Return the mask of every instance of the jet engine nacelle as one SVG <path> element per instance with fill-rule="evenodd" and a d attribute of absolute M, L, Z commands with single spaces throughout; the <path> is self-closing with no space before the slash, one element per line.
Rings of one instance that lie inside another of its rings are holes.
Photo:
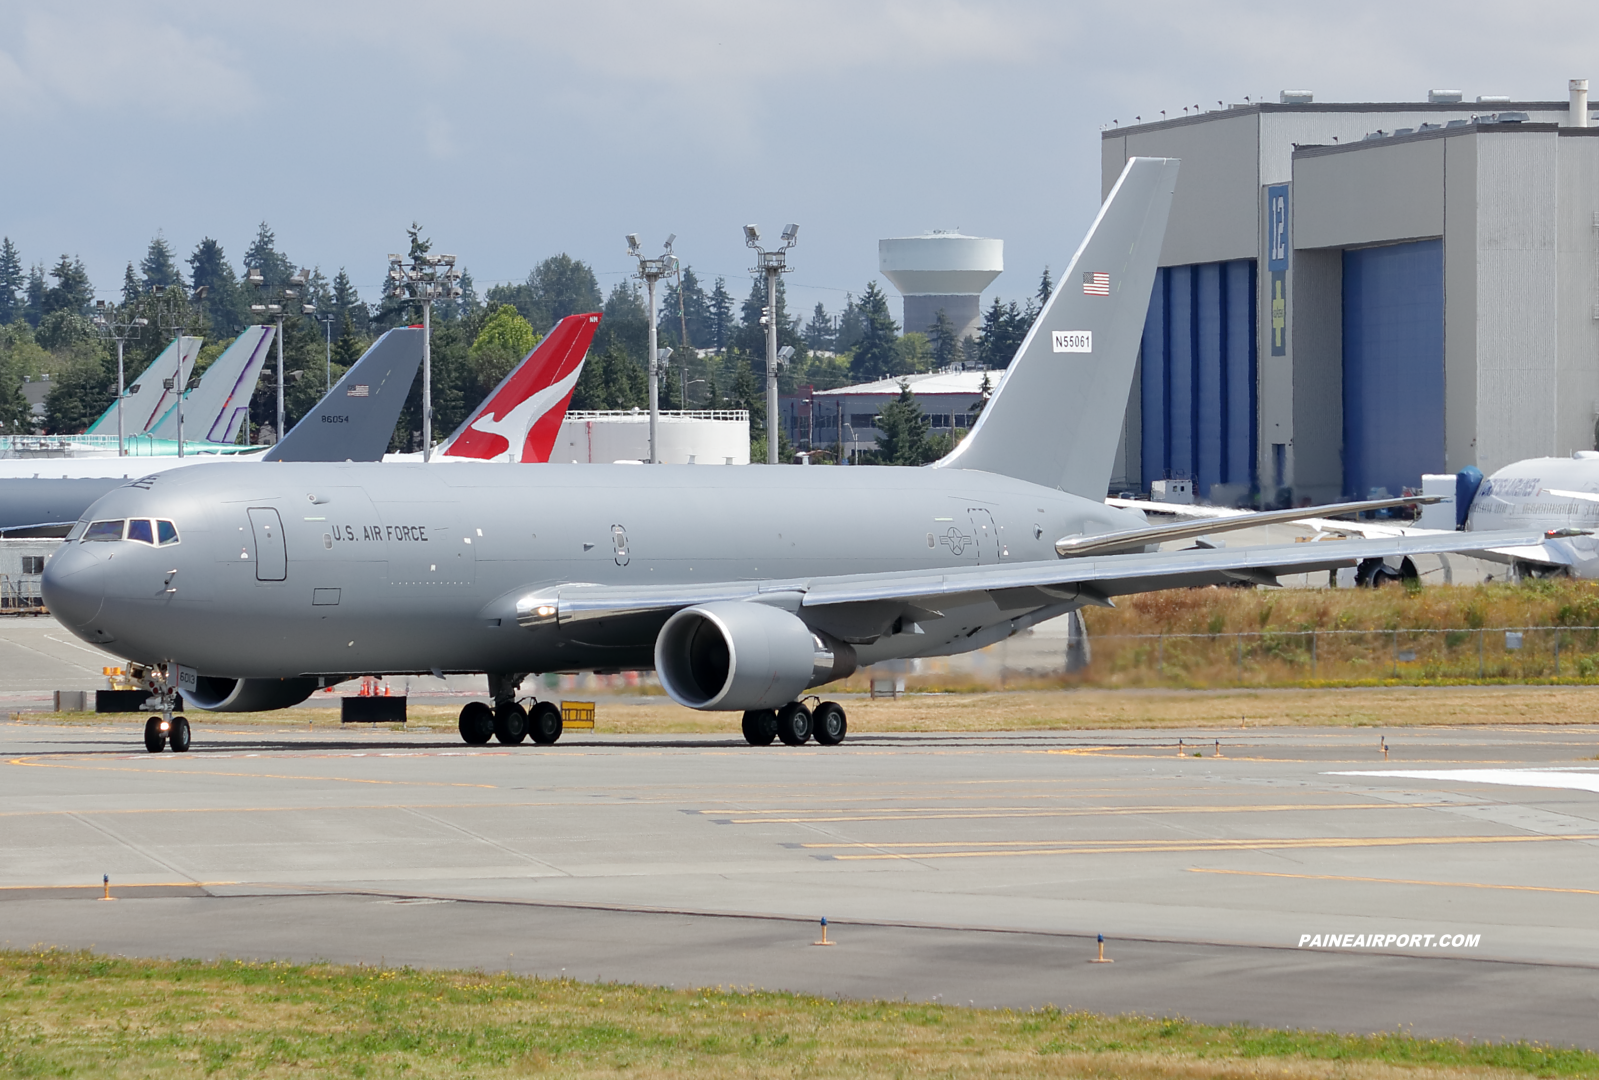
<path fill-rule="evenodd" d="M 825 641 L 790 612 L 760 603 L 731 601 L 694 606 L 677 612 L 662 627 L 655 646 L 655 667 L 665 690 L 679 705 L 702 710 L 742 711 L 777 708 L 796 699 L 804 689 L 847 676 L 856 668 L 855 651 L 846 644 Z"/>
<path fill-rule="evenodd" d="M 194 689 L 184 692 L 185 705 L 209 711 L 238 712 L 267 711 L 291 707 L 307 699 L 320 685 L 320 680 L 309 678 L 262 679 L 233 679 L 199 676 Z"/>

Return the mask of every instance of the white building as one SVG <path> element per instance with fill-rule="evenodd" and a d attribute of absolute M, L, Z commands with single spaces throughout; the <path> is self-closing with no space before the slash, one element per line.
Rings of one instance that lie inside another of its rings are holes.
<path fill-rule="evenodd" d="M 791 444 L 800 449 L 831 450 L 847 458 L 861 450 L 876 450 L 879 431 L 875 423 L 881 409 L 899 397 L 902 384 L 908 384 L 923 412 L 930 417 L 932 434 L 941 435 L 968 428 L 984 401 L 986 380 L 989 394 L 997 390 L 1007 372 L 1003 370 L 951 371 L 891 377 L 869 383 L 819 391 L 803 386 L 797 394 L 785 395 L 780 403 L 780 420 L 785 424 Z"/>

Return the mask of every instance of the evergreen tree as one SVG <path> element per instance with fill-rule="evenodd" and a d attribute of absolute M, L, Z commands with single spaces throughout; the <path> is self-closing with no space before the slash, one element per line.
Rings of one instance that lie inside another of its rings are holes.
<path fill-rule="evenodd" d="M 937 459 L 938 454 L 929 437 L 930 419 L 925 415 L 911 390 L 908 382 L 901 382 L 899 398 L 880 410 L 876 425 L 879 431 L 877 442 L 877 455 L 882 465 L 919 466 Z"/>
<path fill-rule="evenodd" d="M 1054 286 L 1047 263 L 1043 270 L 1038 288 L 1035 297 L 1036 308 L 1041 311 L 1053 293 Z"/>
<path fill-rule="evenodd" d="M 838 320 L 834 336 L 834 351 L 841 354 L 851 351 L 860 341 L 865 332 L 865 319 L 852 294 L 846 294 L 846 304 Z"/>
<path fill-rule="evenodd" d="M 115 372 L 97 356 L 93 354 L 76 358 L 53 374 L 51 389 L 45 400 L 45 429 L 48 434 L 80 434 L 111 405 L 115 396 Z"/>
<path fill-rule="evenodd" d="M 47 289 L 45 274 L 42 266 L 37 264 L 30 269 L 26 292 L 26 303 L 23 316 L 31 327 L 37 328 L 44 313 L 44 300 Z"/>
<path fill-rule="evenodd" d="M 961 344 L 956 337 L 954 325 L 943 308 L 940 308 L 930 334 L 933 356 L 933 363 L 936 368 L 943 369 L 962 362 Z"/>
<path fill-rule="evenodd" d="M 275 248 L 275 233 L 264 220 L 259 226 L 257 236 L 245 253 L 242 263 L 247 270 L 260 270 L 265 288 L 272 289 L 285 285 L 290 277 L 294 276 L 295 270 L 293 263 L 287 256 Z"/>
<path fill-rule="evenodd" d="M 55 284 L 46 289 L 41 299 L 41 317 L 57 311 L 64 311 L 86 315 L 93 300 L 93 291 L 85 266 L 80 259 L 72 259 L 63 254 L 57 265 L 50 270 L 50 276 L 55 279 Z"/>
<path fill-rule="evenodd" d="M 196 290 L 204 286 L 208 292 L 202 304 L 213 333 L 225 337 L 235 337 L 248 323 L 250 298 L 242 293 L 240 283 L 220 244 L 210 237 L 204 237 L 187 261 L 191 269 L 191 283 Z"/>
<path fill-rule="evenodd" d="M 642 291 L 635 279 L 625 278 L 614 286 L 603 307 L 603 317 L 597 330 L 591 347 L 597 354 L 618 350 L 642 370 L 648 350 L 648 312 Z"/>
<path fill-rule="evenodd" d="M 350 325 L 354 329 L 364 329 L 368 323 L 369 317 L 367 306 L 360 298 L 345 270 L 342 266 L 334 278 L 329 308 L 336 318 L 335 325 L 340 327 L 340 338 L 344 336 L 343 326 Z"/>
<path fill-rule="evenodd" d="M 142 286 L 131 261 L 127 264 L 122 289 L 122 305 L 129 306 L 135 304 L 143 292 Z"/>
<path fill-rule="evenodd" d="M 333 350 L 333 359 L 335 364 L 346 369 L 354 364 L 365 350 L 365 343 L 358 333 L 350 314 L 346 312 L 339 324 L 339 332 L 334 341 Z"/>
<path fill-rule="evenodd" d="M 990 369 L 1008 367 L 1031 326 L 1033 314 L 1022 310 L 1015 301 L 1005 305 L 996 297 L 984 315 L 977 346 L 977 357 L 982 367 Z"/>
<path fill-rule="evenodd" d="M 803 337 L 808 348 L 811 352 L 832 350 L 836 335 L 836 328 L 833 320 L 827 313 L 823 304 L 819 301 L 815 306 L 813 313 L 803 332 Z"/>
<path fill-rule="evenodd" d="M 708 299 L 691 267 L 684 266 L 681 271 L 682 285 L 680 291 L 676 280 L 667 280 L 661 294 L 661 305 L 658 318 L 661 334 L 677 347 L 708 347 L 714 336 L 713 322 Z M 688 337 L 684 341 L 685 328 Z"/>
<path fill-rule="evenodd" d="M 896 348 L 898 328 L 890 316 L 885 295 L 872 280 L 857 305 L 863 322 L 862 335 L 855 347 L 851 363 L 852 372 L 862 381 L 881 378 L 893 372 L 898 355 Z"/>
<path fill-rule="evenodd" d="M 710 335 L 711 347 L 721 353 L 727 349 L 732 330 L 732 298 L 726 287 L 725 278 L 718 277 L 708 302 L 708 316 L 710 323 Z"/>
<path fill-rule="evenodd" d="M 185 284 L 174 259 L 172 250 L 159 232 L 150 242 L 146 254 L 139 267 L 145 290 L 152 290 L 157 287 L 182 289 Z"/>
<path fill-rule="evenodd" d="M 461 295 L 456 302 L 461 318 L 469 318 L 482 312 L 484 308 L 483 303 L 476 291 L 474 281 L 471 273 L 463 268 L 460 275 L 459 284 Z M 344 277 L 346 289 L 349 285 L 348 278 Z M 342 267 L 340 273 L 343 277 Z"/>
<path fill-rule="evenodd" d="M 0 325 L 8 325 L 21 314 L 21 295 L 26 286 L 26 277 L 19 251 L 7 236 L 0 245 Z M 0 397 L 5 393 L 0 387 Z"/>

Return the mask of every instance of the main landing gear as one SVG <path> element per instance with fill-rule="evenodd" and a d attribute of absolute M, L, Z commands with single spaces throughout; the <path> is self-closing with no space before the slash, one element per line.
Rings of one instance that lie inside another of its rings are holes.
<path fill-rule="evenodd" d="M 461 710 L 458 727 L 464 742 L 473 745 L 485 745 L 492 738 L 505 745 L 517 745 L 530 736 L 536 745 L 552 745 L 559 739 L 563 730 L 561 709 L 556 703 L 546 701 L 534 702 L 529 709 L 516 700 L 516 692 L 526 673 L 492 674 L 488 676 L 494 706 L 478 701 L 470 702 Z"/>
<path fill-rule="evenodd" d="M 191 744 L 191 732 L 189 723 L 184 715 L 174 715 L 173 709 L 177 699 L 177 691 L 174 677 L 175 665 L 168 663 L 163 671 L 159 668 L 147 670 L 144 680 L 162 709 L 162 715 L 149 717 L 144 728 L 144 743 L 149 753 L 160 753 L 169 745 L 174 753 L 187 753 Z"/>
<path fill-rule="evenodd" d="M 800 746 L 813 739 L 820 745 L 833 746 L 843 742 L 847 733 L 847 720 L 845 710 L 837 702 L 821 701 L 812 710 L 799 700 L 775 710 L 754 710 L 743 713 L 742 731 L 749 745 L 765 746 L 777 739 L 790 746 Z"/>

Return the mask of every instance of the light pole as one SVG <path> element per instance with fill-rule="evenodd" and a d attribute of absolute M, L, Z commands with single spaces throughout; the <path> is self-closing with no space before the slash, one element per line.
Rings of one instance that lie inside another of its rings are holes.
<path fill-rule="evenodd" d="M 781 235 L 783 242 L 782 247 L 769 252 L 761 247 L 759 229 L 754 225 L 746 225 L 744 229 L 746 245 L 758 253 L 758 266 L 751 269 L 751 273 L 764 273 L 767 284 L 767 306 L 762 320 L 767 330 L 767 359 L 766 382 L 767 414 L 767 464 L 778 463 L 779 436 L 778 429 L 778 370 L 785 357 L 780 355 L 777 343 L 777 286 L 779 275 L 789 269 L 786 263 L 786 252 L 796 244 L 798 225 L 790 223 L 784 228 Z"/>
<path fill-rule="evenodd" d="M 391 254 L 389 258 L 389 294 L 396 298 L 411 298 L 422 305 L 424 334 L 423 351 L 422 453 L 424 462 L 430 461 L 432 424 L 431 379 L 431 307 L 436 299 L 457 299 L 463 294 L 459 284 L 461 273 L 455 268 L 456 255 L 417 254 L 407 266 L 402 256 Z"/>
<path fill-rule="evenodd" d="M 331 377 L 331 329 L 337 313 L 329 313 L 324 315 L 317 316 L 317 320 L 325 325 L 326 329 L 326 374 L 325 391 L 332 388 Z"/>
<path fill-rule="evenodd" d="M 94 323 L 101 333 L 115 341 L 117 348 L 117 398 L 118 456 L 125 456 L 124 399 L 124 348 L 132 330 L 148 326 L 148 318 L 129 318 L 114 305 L 109 306 L 102 300 L 97 300 Z"/>
<path fill-rule="evenodd" d="M 310 272 L 304 268 L 289 278 L 287 284 L 276 289 L 276 302 L 270 299 L 250 306 L 251 313 L 264 314 L 276 320 L 277 338 L 277 369 L 275 442 L 284 438 L 285 412 L 284 392 L 285 382 L 284 359 L 284 318 L 292 302 L 300 299 L 300 290 L 310 277 Z M 267 287 L 260 268 L 249 268 L 245 281 L 259 289 Z M 315 314 L 315 306 L 301 302 L 299 306 L 301 315 Z"/>
<path fill-rule="evenodd" d="M 175 347 L 177 355 L 177 368 L 174 377 L 162 380 L 164 387 L 176 393 L 177 447 L 177 457 L 184 457 L 184 433 L 183 428 L 184 402 L 191 380 L 184 376 L 182 360 L 184 335 L 195 317 L 190 304 L 203 302 L 209 287 L 204 285 L 197 288 L 191 297 L 185 298 L 181 287 L 165 287 L 158 285 L 153 290 L 159 299 L 164 293 L 174 297 L 169 306 L 158 308 L 160 325 L 175 331 Z"/>
<path fill-rule="evenodd" d="M 647 283 L 648 305 L 648 359 L 647 363 L 649 406 L 649 464 L 659 463 L 658 445 L 657 441 L 659 416 L 659 375 L 661 366 L 672 352 L 658 348 L 658 334 L 656 300 L 656 285 L 660 278 L 670 274 L 677 260 L 670 249 L 676 234 L 669 235 L 664 247 L 666 252 L 660 257 L 652 259 L 643 255 L 637 234 L 627 234 L 628 254 L 638 259 L 639 266 L 638 275 Z"/>

